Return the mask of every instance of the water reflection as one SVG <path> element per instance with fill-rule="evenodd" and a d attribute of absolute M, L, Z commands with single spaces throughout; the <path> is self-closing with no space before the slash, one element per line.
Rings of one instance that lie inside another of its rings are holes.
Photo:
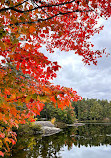
<path fill-rule="evenodd" d="M 105 145 L 97 147 L 95 146 L 90 147 L 88 146 L 89 147 L 82 146 L 79 148 L 73 145 L 71 150 L 69 151 L 66 146 L 62 149 L 60 149 L 65 151 L 61 151 L 59 155 L 60 156 L 63 158 L 111 158 L 111 147 L 110 145 L 106 146 Z"/>
<path fill-rule="evenodd" d="M 55 135 L 47 137 L 36 136 L 30 137 L 24 137 L 26 138 L 20 137 L 18 138 L 18 142 L 17 144 L 13 150 L 12 155 L 13 158 L 61 158 L 59 157 L 66 158 L 89 158 L 88 154 L 90 154 L 90 158 L 97 158 L 100 157 L 98 156 L 110 158 L 107 156 L 111 155 L 111 125 L 101 125 L 87 124 L 87 125 L 79 127 L 70 127 L 65 129 L 61 132 Z"/>

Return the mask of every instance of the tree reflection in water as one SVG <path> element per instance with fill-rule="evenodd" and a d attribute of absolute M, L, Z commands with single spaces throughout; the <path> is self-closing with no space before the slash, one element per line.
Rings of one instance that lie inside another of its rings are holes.
<path fill-rule="evenodd" d="M 66 128 L 61 132 L 55 135 L 46 137 L 36 136 L 30 137 L 24 136 L 26 137 L 20 137 L 19 136 L 18 141 L 12 152 L 12 157 L 15 158 L 56 158 L 60 158 L 59 154 L 64 146 L 67 146 L 68 150 L 75 146 L 80 148 L 81 146 L 81 145 L 93 147 L 91 146 L 109 145 L 107 144 L 111 145 L 111 123 L 110 125 L 106 124 L 87 124 L 87 125 L 79 127 L 70 127 Z"/>

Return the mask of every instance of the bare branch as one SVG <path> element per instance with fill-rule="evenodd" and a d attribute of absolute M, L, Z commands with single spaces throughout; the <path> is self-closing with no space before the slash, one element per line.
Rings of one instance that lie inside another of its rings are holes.
<path fill-rule="evenodd" d="M 36 7 L 32 9 L 26 10 L 25 9 L 24 11 L 14 8 L 18 6 L 8 7 L 10 8 L 4 8 L 0 10 L 0 12 L 9 10 L 13 10 L 20 13 L 24 13 L 33 11 L 33 10 L 45 8 L 53 7 L 56 6 L 54 7 L 59 6 L 72 3 L 77 0 L 71 0 L 73 1 L 63 2 L 65 3 L 53 4 L 49 4 L 41 6 Z"/>
<path fill-rule="evenodd" d="M 29 0 L 26 0 L 24 1 L 23 2 L 18 4 L 18 5 L 12 7 L 6 8 L 4 8 L 0 9 L 0 13 L 1 12 L 9 10 L 13 10 L 17 12 L 20 12 L 21 14 L 21 11 L 17 9 L 14 8 L 17 7 L 28 1 Z"/>
<path fill-rule="evenodd" d="M 44 9 L 41 9 L 48 17 L 49 15 Z M 38 7 L 38 3 L 37 5 L 34 1 L 33 3 Z"/>
<path fill-rule="evenodd" d="M 58 16 L 61 15 L 66 15 L 76 12 L 80 12 L 81 13 L 86 12 L 90 12 L 94 11 L 91 9 L 89 10 L 77 10 L 65 12 L 63 13 L 64 12 L 60 12 L 50 17 L 42 19 L 41 18 L 36 21 L 20 22 L 21 23 L 16 22 L 18 23 L 7 25 L 9 26 L 13 26 L 14 25 L 18 26 L 22 24 L 34 24 L 40 22 L 49 20 L 53 19 L 53 18 Z"/>

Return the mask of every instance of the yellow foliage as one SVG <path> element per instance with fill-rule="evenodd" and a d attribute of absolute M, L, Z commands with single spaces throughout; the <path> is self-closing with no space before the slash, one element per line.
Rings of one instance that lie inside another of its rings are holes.
<path fill-rule="evenodd" d="M 55 116 L 54 118 L 51 119 L 51 123 L 54 124 L 56 120 Z"/>

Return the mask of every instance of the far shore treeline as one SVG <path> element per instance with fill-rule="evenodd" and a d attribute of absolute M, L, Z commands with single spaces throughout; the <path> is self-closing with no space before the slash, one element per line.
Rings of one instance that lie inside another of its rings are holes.
<path fill-rule="evenodd" d="M 60 121 L 66 123 L 72 123 L 76 121 L 81 122 L 79 121 L 88 122 L 111 122 L 111 100 L 110 102 L 107 100 L 87 99 L 83 98 L 83 100 L 75 102 L 72 102 L 71 106 L 67 107 L 62 110 L 56 107 L 56 109 L 53 105 L 49 104 L 46 104 L 44 109 L 41 112 L 39 117 L 38 115 L 38 119 L 45 118 L 48 120 L 49 120 L 54 117 L 55 117 L 57 121 Z"/>
<path fill-rule="evenodd" d="M 85 120 L 89 121 L 87 120 L 92 121 L 100 121 L 107 122 L 111 121 L 111 101 L 109 102 L 108 100 L 90 99 L 84 99 L 83 97 L 83 100 L 75 102 L 72 102 L 72 107 L 74 107 L 74 109 L 76 116 L 79 121 L 87 121 Z"/>

